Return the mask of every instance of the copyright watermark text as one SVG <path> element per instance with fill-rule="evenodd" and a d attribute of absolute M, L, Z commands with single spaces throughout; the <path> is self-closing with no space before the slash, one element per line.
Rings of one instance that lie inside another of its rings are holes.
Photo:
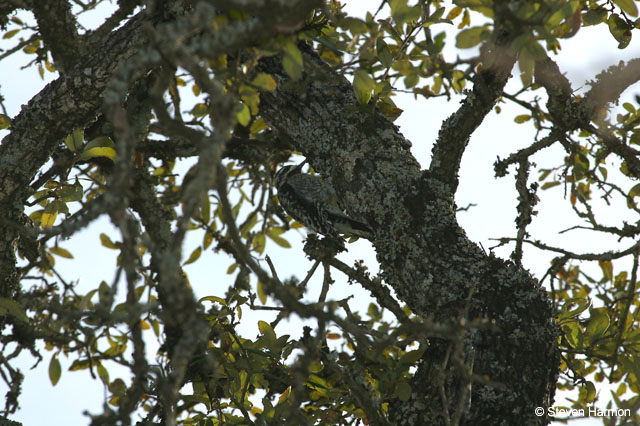
<path fill-rule="evenodd" d="M 586 409 L 571 409 L 563 407 L 550 407 L 546 408 L 540 407 L 536 407 L 534 412 L 536 416 L 540 417 L 544 415 L 551 417 L 627 417 L 631 416 L 630 409 L 602 409 L 595 407 L 589 407 Z"/>

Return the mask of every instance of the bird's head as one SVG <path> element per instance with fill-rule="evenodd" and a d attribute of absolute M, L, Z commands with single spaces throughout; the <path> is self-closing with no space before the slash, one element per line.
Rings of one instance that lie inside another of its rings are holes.
<path fill-rule="evenodd" d="M 280 188 L 280 187 L 290 176 L 301 173 L 302 168 L 306 162 L 305 161 L 297 165 L 287 165 L 282 167 L 276 172 L 275 177 L 275 182 L 276 188 Z"/>

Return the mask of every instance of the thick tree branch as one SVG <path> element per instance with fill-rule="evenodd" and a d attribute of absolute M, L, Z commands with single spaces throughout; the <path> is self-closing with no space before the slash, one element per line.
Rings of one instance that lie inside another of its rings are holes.
<path fill-rule="evenodd" d="M 535 75 L 536 82 L 545 88 L 549 98 L 547 105 L 557 129 L 553 131 L 558 134 L 579 129 L 584 129 L 598 136 L 602 141 L 608 151 L 616 154 L 626 161 L 628 169 L 633 175 L 640 176 L 640 152 L 624 144 L 612 133 L 603 128 L 594 126 L 591 122 L 606 105 L 617 100 L 622 92 L 632 84 L 640 80 L 640 59 L 635 59 L 629 62 L 610 67 L 596 76 L 596 81 L 591 83 L 591 88 L 581 100 L 575 99 L 569 82 L 561 72 L 556 63 L 551 60 L 547 60 L 536 63 Z"/>
<path fill-rule="evenodd" d="M 85 127 L 98 115 L 102 102 L 102 94 L 108 82 L 120 63 L 133 55 L 145 39 L 140 29 L 144 20 L 142 13 L 105 40 L 104 44 L 98 49 L 89 53 L 78 61 L 76 67 L 67 71 L 66 75 L 51 83 L 32 99 L 12 121 L 11 133 L 4 138 L 0 147 L 0 214 L 8 220 L 17 222 L 22 212 L 22 203 L 29 195 L 29 183 L 43 164 L 47 161 L 56 145 L 65 136 L 75 129 Z M 11 241 L 18 237 L 15 229 L 0 224 L 0 233 L 5 239 L 0 248 L 0 295 L 11 295 L 18 287 L 15 272 L 15 255 Z"/>
<path fill-rule="evenodd" d="M 583 100 L 586 117 L 592 118 L 603 108 L 610 103 L 614 102 L 619 98 L 623 91 L 636 82 L 640 81 L 640 58 L 629 61 L 628 63 L 621 62 L 618 65 L 612 66 L 598 74 L 595 81 L 590 83 L 591 88 L 585 95 Z"/>
<path fill-rule="evenodd" d="M 432 160 L 429 169 L 433 177 L 437 178 L 448 186 L 453 194 L 456 190 L 458 185 L 458 171 L 462 157 L 470 137 L 491 110 L 502 93 L 515 61 L 505 50 L 498 45 L 490 48 L 500 51 L 501 55 L 495 52 L 490 53 L 497 58 L 491 67 L 487 67 L 475 75 L 473 79 L 473 88 L 462 102 L 461 107 L 445 121 L 441 127 L 433 152 Z"/>
<path fill-rule="evenodd" d="M 365 114 L 358 109 L 349 82 L 335 74 L 312 52 L 303 48 L 305 72 L 317 78 L 291 93 L 285 87 L 290 84 L 275 58 L 263 60 L 261 70 L 273 74 L 278 82 L 279 90 L 261 95 L 261 113 L 276 130 L 306 156 L 316 170 L 331 181 L 349 211 L 365 220 L 377 229 L 374 243 L 384 278 L 416 314 L 431 317 L 438 321 L 448 321 L 468 311 L 468 319 L 485 318 L 496 322 L 499 332 L 479 331 L 471 344 L 475 351 L 474 373 L 504 384 L 502 388 L 474 385 L 469 421 L 473 424 L 543 423 L 532 413 L 535 406 L 549 406 L 557 372 L 557 330 L 552 319 L 553 314 L 545 293 L 527 273 L 513 264 L 485 255 L 482 250 L 468 240 L 456 222 L 451 187 L 427 173 L 421 173 L 417 163 L 408 151 L 408 143 L 392 124 L 376 111 Z M 442 364 L 446 345 L 433 344 L 425 355 L 425 361 L 412 383 L 424 391 L 412 396 L 410 401 L 392 406 L 392 421 L 414 417 L 418 423 L 433 424 L 442 410 L 433 407 L 433 398 L 439 399 L 439 388 L 431 382 L 429 368 Z M 457 412 L 463 378 L 447 381 L 447 399 L 452 404 L 448 412 Z M 465 309 L 470 287 L 477 284 L 469 309 Z M 519 405 L 517 420 L 508 405 L 514 401 Z M 454 378 L 462 373 L 454 369 L 450 372 Z M 526 307 L 517 301 L 527 299 Z M 451 173 L 440 174 L 445 180 Z"/>
<path fill-rule="evenodd" d="M 79 36 L 77 32 L 77 23 L 75 17 L 71 12 L 71 6 L 67 0 L 49 0 L 47 1 L 34 1 L 33 10 L 43 42 L 50 51 L 54 60 L 54 64 L 57 70 L 62 74 L 71 69 L 74 64 L 83 54 L 82 46 L 79 42 Z"/>

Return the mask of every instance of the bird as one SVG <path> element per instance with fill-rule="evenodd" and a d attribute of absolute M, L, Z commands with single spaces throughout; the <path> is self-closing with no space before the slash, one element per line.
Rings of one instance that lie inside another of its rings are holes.
<path fill-rule="evenodd" d="M 280 168 L 275 175 L 275 185 L 277 189 L 280 203 L 286 212 L 293 218 L 312 231 L 330 237 L 337 237 L 341 234 L 360 237 L 372 240 L 373 236 L 373 231 L 370 226 L 363 222 L 348 216 L 338 206 L 336 193 L 333 187 L 325 180 L 320 177 L 309 174 L 302 173 L 302 168 L 306 161 L 296 165 L 287 165 Z"/>

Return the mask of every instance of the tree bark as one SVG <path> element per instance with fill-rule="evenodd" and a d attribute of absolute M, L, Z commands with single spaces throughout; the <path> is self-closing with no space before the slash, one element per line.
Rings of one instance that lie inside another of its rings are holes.
<path fill-rule="evenodd" d="M 0 147 L 0 216 L 5 219 L 0 222 L 0 233 L 2 240 L 0 247 L 0 297 L 11 297 L 19 288 L 15 268 L 16 261 L 15 252 L 19 231 L 24 221 L 22 216 L 25 200 L 30 196 L 29 185 L 38 171 L 52 155 L 58 143 L 75 129 L 87 127 L 99 115 L 103 102 L 103 93 L 118 66 L 132 56 L 145 42 L 146 37 L 141 30 L 145 14 L 141 11 L 138 16 L 131 19 L 126 25 L 106 38 L 101 47 L 78 59 L 72 69 L 67 69 L 65 74 L 45 87 L 40 93 L 32 98 L 11 122 L 11 133 L 4 138 Z"/>
<path fill-rule="evenodd" d="M 306 81 L 291 91 L 283 84 L 287 79 L 276 59 L 264 60 L 263 69 L 277 76 L 279 90 L 262 95 L 261 112 L 272 126 L 306 156 L 315 169 L 331 181 L 349 212 L 368 221 L 376 234 L 373 242 L 384 279 L 415 314 L 445 322 L 472 324 L 484 319 L 490 326 L 467 333 L 462 339 L 465 350 L 456 352 L 452 349 L 456 342 L 433 339 L 411 384 L 413 392 L 409 401 L 393 404 L 390 413 L 391 423 L 399 425 L 447 424 L 444 417 L 463 412 L 464 424 L 546 424 L 549 420 L 535 415 L 534 408 L 551 406 L 558 370 L 557 329 L 546 293 L 527 271 L 511 262 L 487 254 L 468 238 L 456 221 L 454 197 L 449 182 L 443 182 L 427 171 L 422 171 L 409 151 L 410 144 L 382 114 L 357 104 L 349 81 L 334 72 L 308 48 L 304 53 Z M 471 405 L 461 403 L 470 382 L 474 382 L 472 388 Z M 449 358 L 452 352 L 463 358 L 455 362 Z M 472 365 L 472 375 L 460 365 Z"/>

